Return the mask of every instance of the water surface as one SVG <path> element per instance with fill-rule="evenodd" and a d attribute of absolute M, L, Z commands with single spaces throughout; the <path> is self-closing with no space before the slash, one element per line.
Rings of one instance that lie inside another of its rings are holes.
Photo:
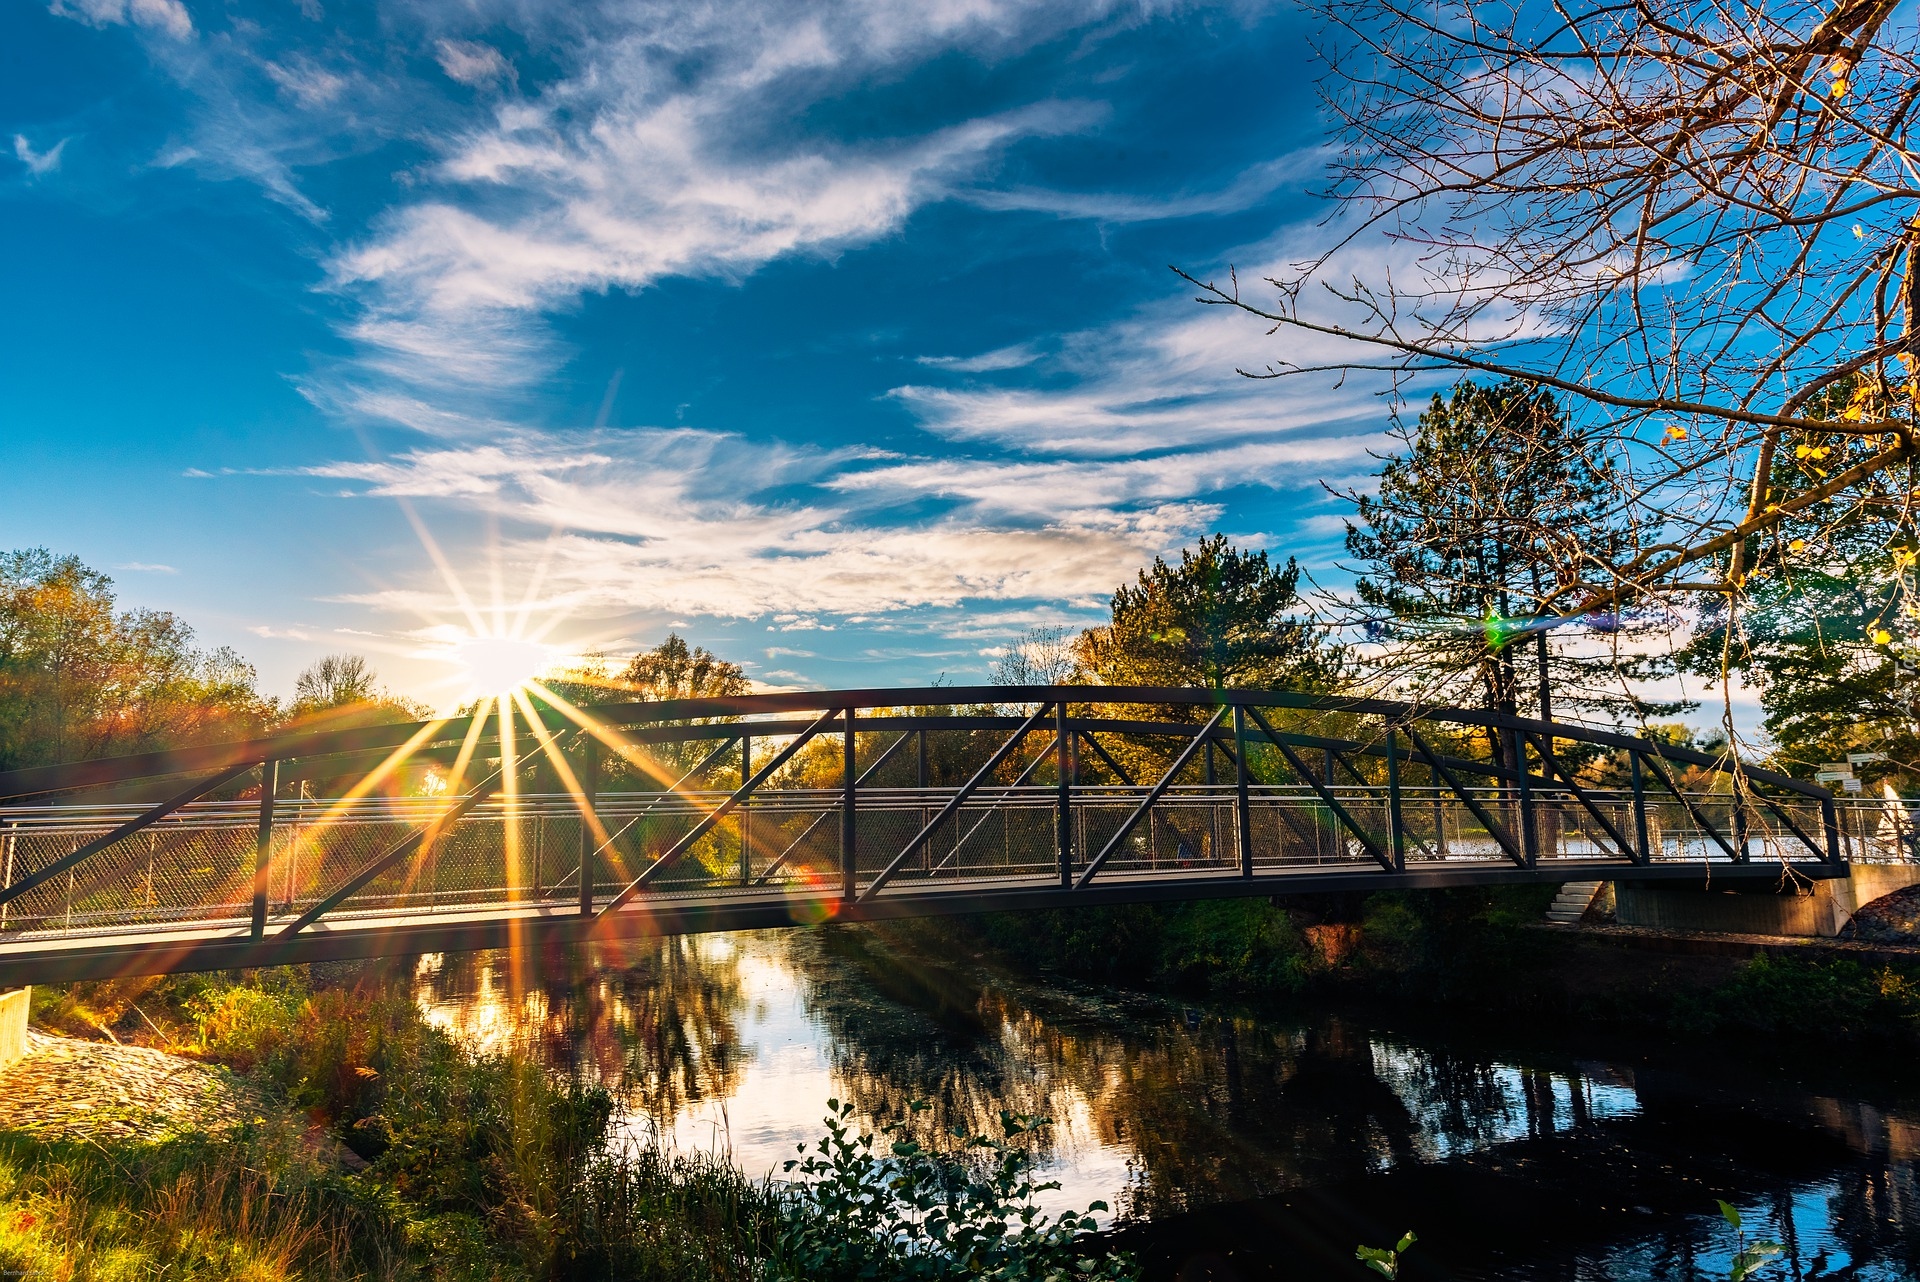
<path fill-rule="evenodd" d="M 752 1175 L 775 1173 L 799 1143 L 816 1138 L 827 1099 L 851 1100 L 867 1123 L 901 1120 L 914 1100 L 931 1106 L 912 1118 L 919 1133 L 995 1131 L 1001 1110 L 1052 1118 L 1038 1151 L 1055 1210 L 1107 1201 L 1102 1223 L 1148 1262 L 1151 1277 L 1193 1279 L 1324 1277 L 1350 1271 L 1353 1245 L 1420 1233 L 1405 1276 L 1607 1279 L 1726 1278 L 1734 1241 L 1713 1212 L 1716 1197 L 1742 1207 L 1752 1232 L 1786 1247 L 1773 1277 L 1920 1280 L 1920 1095 L 1845 1061 L 1791 1073 L 1743 1054 L 1570 1042 L 1566 1037 L 1400 1028 L 1348 1014 L 1270 1010 L 1120 992 L 1005 973 L 983 957 L 886 944 L 863 932 L 833 929 L 692 937 L 529 959 L 519 975 L 503 953 L 424 958 L 416 977 L 418 999 L 431 1018 L 482 1048 L 516 1048 L 615 1091 L 627 1135 L 725 1154 Z"/>

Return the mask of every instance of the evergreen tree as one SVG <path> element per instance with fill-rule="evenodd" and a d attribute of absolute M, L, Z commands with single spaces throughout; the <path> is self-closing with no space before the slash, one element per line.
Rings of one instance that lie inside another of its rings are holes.
<path fill-rule="evenodd" d="M 1637 531 L 1617 516 L 1623 478 L 1595 441 L 1580 432 L 1550 394 L 1525 383 L 1510 381 L 1489 387 L 1462 381 L 1446 396 L 1436 395 L 1413 429 L 1400 431 L 1401 451 L 1382 460 L 1377 494 L 1350 494 L 1358 519 L 1347 524 L 1346 549 L 1359 564 L 1355 591 L 1364 610 L 1367 636 L 1381 646 L 1373 661 L 1402 693 L 1421 701 L 1551 717 L 1556 705 L 1615 719 L 1677 710 L 1677 705 L 1647 703 L 1634 693 L 1631 682 L 1660 674 L 1667 662 L 1624 649 L 1622 639 L 1640 645 L 1666 631 L 1663 619 L 1562 620 L 1542 610 L 1553 589 L 1628 558 L 1639 546 Z M 1609 643 L 1592 644 L 1597 629 Z"/>
<path fill-rule="evenodd" d="M 1180 565 L 1170 566 L 1161 558 L 1113 594 L 1109 624 L 1084 631 L 1076 646 L 1081 668 L 1095 681 L 1110 685 L 1222 688 L 1323 688 L 1338 680 L 1341 655 L 1326 644 L 1323 631 L 1300 613 L 1299 569 L 1291 557 L 1282 568 L 1272 565 L 1265 551 L 1245 551 L 1231 546 L 1224 535 L 1216 535 L 1181 553 Z"/>

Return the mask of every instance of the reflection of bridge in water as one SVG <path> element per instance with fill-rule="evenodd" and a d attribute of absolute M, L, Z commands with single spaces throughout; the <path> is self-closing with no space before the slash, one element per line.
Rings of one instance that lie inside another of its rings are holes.
<path fill-rule="evenodd" d="M 1607 879 L 1642 881 L 1844 876 L 1850 849 L 1881 821 L 1843 818 L 1827 790 L 1775 773 L 1632 736 L 1482 713 L 1275 692 L 1065 687 L 991 687 L 803 693 L 541 710 L 521 698 L 518 713 L 292 736 L 0 774 L 0 984 L 851 919 L 1213 897 Z M 1574 770 L 1603 757 L 1617 785 L 1577 784 Z M 453 783 L 441 796 L 388 795 L 422 788 L 426 770 Z M 308 799 L 315 781 L 334 783 L 340 795 Z"/>

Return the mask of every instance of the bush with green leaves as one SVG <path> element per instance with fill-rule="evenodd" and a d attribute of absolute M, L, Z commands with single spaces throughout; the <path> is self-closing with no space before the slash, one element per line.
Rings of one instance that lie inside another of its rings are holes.
<path fill-rule="evenodd" d="M 776 1276 L 822 1282 L 886 1279 L 890 1282 L 944 1282 L 948 1279 L 991 1279 L 1000 1282 L 1130 1282 L 1138 1273 L 1131 1256 L 1090 1252 L 1084 1237 L 1097 1227 L 1091 1213 L 1108 1209 L 1096 1201 L 1083 1213 L 1045 1214 L 1036 1199 L 1059 1184 L 1037 1181 L 1025 1139 L 1047 1123 L 1039 1118 L 1002 1112 L 1000 1137 L 978 1136 L 963 1140 L 955 1153 L 931 1150 L 909 1136 L 904 1122 L 885 1126 L 877 1133 L 859 1131 L 852 1119 L 853 1106 L 830 1100 L 825 1136 L 814 1145 L 799 1145 L 801 1157 L 785 1163 L 785 1173 L 795 1178 L 775 1264 Z"/>

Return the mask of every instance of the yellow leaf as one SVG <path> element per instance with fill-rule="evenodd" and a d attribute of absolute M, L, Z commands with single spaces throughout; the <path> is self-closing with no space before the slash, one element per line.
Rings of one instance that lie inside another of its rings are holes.
<path fill-rule="evenodd" d="M 1806 545 L 1804 540 L 1796 538 L 1790 542 L 1789 547 L 1791 551 L 1798 552 L 1804 550 Z"/>
<path fill-rule="evenodd" d="M 1886 645 L 1890 643 L 1892 639 L 1891 635 L 1886 629 L 1878 629 L 1872 635 L 1873 643 L 1877 645 Z"/>
<path fill-rule="evenodd" d="M 1811 452 L 1811 447 L 1803 443 L 1796 447 L 1795 456 L 1798 459 L 1803 459 L 1809 456 Z"/>

